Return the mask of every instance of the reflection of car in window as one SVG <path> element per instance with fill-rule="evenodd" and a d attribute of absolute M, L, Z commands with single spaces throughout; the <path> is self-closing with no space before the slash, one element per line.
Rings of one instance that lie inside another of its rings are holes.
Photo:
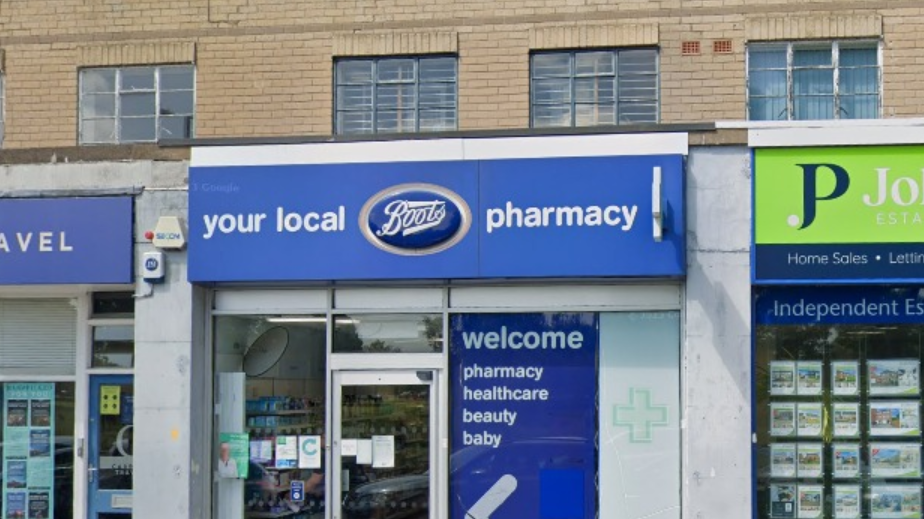
<path fill-rule="evenodd" d="M 457 451 L 450 457 L 450 481 L 457 500 L 463 496 L 479 496 L 493 485 L 501 475 L 509 473 L 517 475 L 521 485 L 538 485 L 540 470 L 557 468 L 583 468 L 595 461 L 586 457 L 588 447 L 592 448 L 592 440 L 570 437 L 566 438 L 541 438 L 503 443 L 497 448 L 486 446 L 470 446 Z M 429 472 L 385 479 L 356 486 L 345 496 L 342 507 L 345 519 L 425 519 L 429 517 Z M 466 510 L 473 506 L 474 502 L 460 503 Z M 537 456 L 536 452 L 547 452 L 548 456 Z"/>

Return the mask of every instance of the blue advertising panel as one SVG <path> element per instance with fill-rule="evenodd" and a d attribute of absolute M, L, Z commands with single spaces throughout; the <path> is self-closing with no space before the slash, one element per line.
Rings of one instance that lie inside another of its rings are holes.
<path fill-rule="evenodd" d="M 903 286 L 831 287 L 812 286 L 801 288 L 763 288 L 756 293 L 755 304 L 755 317 L 757 324 L 797 325 L 820 324 L 924 324 L 924 288 Z"/>
<path fill-rule="evenodd" d="M 59 284 L 103 284 L 132 283 L 133 220 L 132 197 L 100 197 L 89 198 L 7 199 L 0 200 L 0 285 Z"/>
<path fill-rule="evenodd" d="M 222 282 L 370 279 L 457 279 L 494 277 L 679 276 L 685 273 L 683 156 L 679 155 L 652 156 L 306 165 L 192 167 L 190 173 L 189 281 Z M 657 200 L 661 207 L 663 236 L 656 240 L 653 214 Z"/>
<path fill-rule="evenodd" d="M 615 275 L 678 275 L 683 273 L 684 256 L 682 199 L 683 193 L 682 156 L 656 156 L 652 157 L 604 157 L 483 161 L 480 170 L 480 204 L 485 221 L 480 234 L 480 275 L 484 277 L 524 277 Z M 669 203 L 664 226 L 668 232 L 663 242 L 654 242 L 652 216 L 652 172 L 656 167 L 662 172 L 661 196 Z"/>
<path fill-rule="evenodd" d="M 450 362 L 452 389 L 450 485 L 450 519 L 488 519 L 493 516 L 544 519 L 592 519 L 596 512 L 596 380 L 595 361 L 598 342 L 596 313 L 474 314 L 452 316 L 451 325 Z"/>

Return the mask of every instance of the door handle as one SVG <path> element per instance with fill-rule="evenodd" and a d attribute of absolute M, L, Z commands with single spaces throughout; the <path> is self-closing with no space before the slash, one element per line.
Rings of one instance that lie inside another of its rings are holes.
<path fill-rule="evenodd" d="M 92 484 L 95 480 L 95 475 L 98 470 L 98 468 L 94 467 L 91 463 L 88 467 L 88 482 Z"/>

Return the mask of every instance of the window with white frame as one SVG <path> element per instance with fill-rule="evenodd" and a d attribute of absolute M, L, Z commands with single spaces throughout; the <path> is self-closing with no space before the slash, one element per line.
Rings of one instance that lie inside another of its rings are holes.
<path fill-rule="evenodd" d="M 130 369 L 134 367 L 135 344 L 134 339 L 134 295 L 129 292 L 102 292 L 93 294 L 90 324 L 91 328 L 90 368 L 113 369 Z"/>
<path fill-rule="evenodd" d="M 194 128 L 195 102 L 195 71 L 193 65 L 171 65 L 165 66 L 124 67 L 116 68 L 87 68 L 80 71 L 80 120 L 79 139 L 81 144 L 115 144 L 153 142 L 163 139 L 192 137 Z"/>
<path fill-rule="evenodd" d="M 762 43 L 748 45 L 748 119 L 753 120 L 811 120 L 834 119 L 868 119 L 880 117 L 881 81 L 878 41 L 835 41 L 828 42 Z"/>
<path fill-rule="evenodd" d="M 419 57 L 340 59 L 335 63 L 335 134 L 397 133 L 416 132 L 448 131 L 457 129 L 457 58 L 452 56 L 434 56 L 430 57 Z"/>
<path fill-rule="evenodd" d="M 531 59 L 531 123 L 534 128 L 629 124 L 640 123 L 657 123 L 659 110 L 658 75 L 658 50 L 651 48 L 534 53 Z"/>

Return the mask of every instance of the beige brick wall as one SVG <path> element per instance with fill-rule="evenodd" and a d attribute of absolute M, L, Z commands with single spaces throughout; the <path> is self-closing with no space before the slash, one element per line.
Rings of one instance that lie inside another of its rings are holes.
<path fill-rule="evenodd" d="M 658 44 L 660 49 L 661 121 L 668 124 L 745 118 L 746 112 L 745 50 L 748 39 L 851 37 L 884 35 L 884 117 L 921 116 L 923 91 L 915 83 L 924 73 L 924 7 L 919 0 L 625 0 L 379 0 L 375 2 L 263 0 L 0 0 L 0 50 L 5 55 L 6 107 L 5 148 L 68 146 L 77 143 L 77 70 L 82 66 L 195 61 L 197 68 L 197 137 L 324 135 L 332 132 L 332 69 L 334 55 L 457 52 L 459 56 L 459 128 L 463 130 L 526 128 L 529 124 L 529 51 L 535 49 Z M 700 55 L 680 55 L 683 41 L 700 41 Z M 712 42 L 731 39 L 732 53 L 714 54 Z"/>

